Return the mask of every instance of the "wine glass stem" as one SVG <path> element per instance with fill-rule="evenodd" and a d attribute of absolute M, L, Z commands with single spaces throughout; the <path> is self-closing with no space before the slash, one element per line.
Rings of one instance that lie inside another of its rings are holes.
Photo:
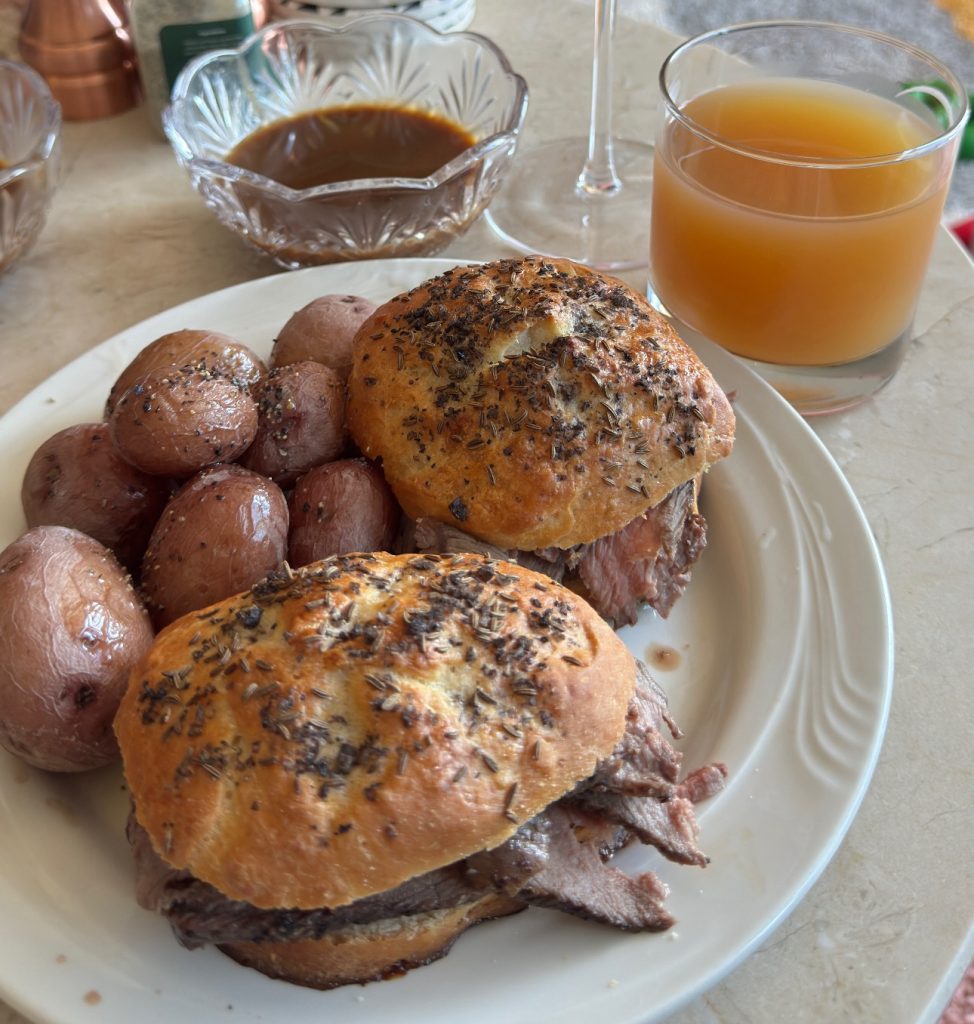
<path fill-rule="evenodd" d="M 615 168 L 612 131 L 612 54 L 615 20 L 616 0 L 596 0 L 591 107 L 587 158 L 576 183 L 576 191 L 583 195 L 596 196 L 615 195 L 623 186 Z"/>

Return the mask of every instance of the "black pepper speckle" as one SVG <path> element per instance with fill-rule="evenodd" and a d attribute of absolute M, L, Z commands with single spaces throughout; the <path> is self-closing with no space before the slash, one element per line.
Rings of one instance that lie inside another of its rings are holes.
<path fill-rule="evenodd" d="M 458 496 L 451 502 L 449 507 L 451 513 L 458 521 L 463 522 L 467 520 L 469 515 L 469 511 L 465 503 L 462 498 Z"/>

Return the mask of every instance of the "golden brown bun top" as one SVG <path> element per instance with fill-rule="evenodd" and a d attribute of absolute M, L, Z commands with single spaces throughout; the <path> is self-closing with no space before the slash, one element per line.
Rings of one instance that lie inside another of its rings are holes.
<path fill-rule="evenodd" d="M 634 661 L 618 638 L 583 600 L 544 577 L 514 565 L 476 556 L 358 555 L 336 557 L 270 578 L 246 592 L 167 626 L 132 676 L 115 723 L 135 812 L 161 857 L 234 897 L 261 907 L 326 907 L 342 905 L 504 841 L 523 823 L 589 775 L 621 737 L 635 679 Z"/>
<path fill-rule="evenodd" d="M 623 283 L 567 260 L 530 257 L 454 269 L 380 306 L 356 335 L 347 417 L 352 435 L 365 456 L 381 459 L 384 473 L 405 512 L 450 523 L 501 548 L 570 547 L 615 532 L 731 451 L 735 419 L 728 400 L 704 365 L 646 300 Z"/>

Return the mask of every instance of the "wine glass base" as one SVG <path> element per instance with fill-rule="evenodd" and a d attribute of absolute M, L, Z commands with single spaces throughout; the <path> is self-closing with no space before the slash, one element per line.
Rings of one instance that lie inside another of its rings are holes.
<path fill-rule="evenodd" d="M 623 139 L 613 141 L 616 171 L 624 185 L 614 194 L 588 194 L 575 188 L 587 154 L 587 139 L 559 139 L 519 152 L 510 176 L 484 215 L 491 228 L 503 241 L 522 252 L 569 258 L 600 270 L 623 270 L 648 266 L 649 255 L 649 231 L 653 148 L 649 144 Z"/>

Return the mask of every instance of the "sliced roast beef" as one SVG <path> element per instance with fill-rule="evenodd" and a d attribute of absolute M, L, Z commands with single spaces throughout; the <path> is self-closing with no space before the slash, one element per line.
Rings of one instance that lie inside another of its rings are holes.
<path fill-rule="evenodd" d="M 568 549 L 549 547 L 532 551 L 516 551 L 512 553 L 514 560 L 524 567 L 548 576 L 557 582 L 562 582 L 566 574 L 575 572 L 588 545 L 577 545 Z"/>
<path fill-rule="evenodd" d="M 573 830 L 578 841 L 590 845 L 598 851 L 600 857 L 604 862 L 609 860 L 617 853 L 632 842 L 635 837 L 632 830 L 623 825 L 610 821 L 601 813 L 588 811 L 576 803 L 572 804 L 568 801 L 563 801 L 555 806 L 569 810 Z"/>
<path fill-rule="evenodd" d="M 717 763 L 704 766 L 696 770 L 686 777 L 678 788 L 679 795 L 683 796 L 695 804 L 708 799 L 723 789 L 727 778 L 727 769 L 725 765 Z"/>
<path fill-rule="evenodd" d="M 642 843 L 654 846 L 669 859 L 680 863 L 704 866 L 709 860 L 697 847 L 698 828 L 694 811 L 694 804 L 715 794 L 723 788 L 727 773 L 725 765 L 713 764 L 699 769 L 661 798 L 639 795 L 630 795 L 596 786 L 576 790 L 565 802 L 569 806 L 575 805 L 620 826 L 630 829 Z"/>
<path fill-rule="evenodd" d="M 429 552 L 443 554 L 471 553 L 485 555 L 493 559 L 505 559 L 507 556 L 503 550 L 471 536 L 454 526 L 426 517 L 421 517 L 415 520 L 404 519 L 401 533 L 396 546 L 404 552 Z"/>
<path fill-rule="evenodd" d="M 188 948 L 239 941 L 286 941 L 321 938 L 330 928 L 425 912 L 476 901 L 487 889 L 504 892 L 531 905 L 550 907 L 629 930 L 657 930 L 672 923 L 660 904 L 666 891 L 651 875 L 632 879 L 604 863 L 602 854 L 620 839 L 618 830 L 610 827 L 612 841 L 605 828 L 586 831 L 584 822 L 593 818 L 587 811 L 574 816 L 583 823 L 579 835 L 573 829 L 569 813 L 550 807 L 502 846 L 413 879 L 396 888 L 333 910 L 260 909 L 241 901 L 229 899 L 212 886 L 166 865 L 155 853 L 145 832 L 133 821 L 129 832 L 136 854 L 141 905 L 166 914 L 179 941 Z"/>
<path fill-rule="evenodd" d="M 667 889 L 651 872 L 632 878 L 605 863 L 624 843 L 632 831 L 612 826 L 603 815 L 558 802 L 537 817 L 501 847 L 466 859 L 467 877 L 480 886 L 489 887 L 535 906 L 551 908 L 629 931 L 662 930 L 674 923 L 662 905 Z"/>
<path fill-rule="evenodd" d="M 666 886 L 651 872 L 632 877 L 603 862 L 595 844 L 579 842 L 572 828 L 570 812 L 556 805 L 547 811 L 551 823 L 549 856 L 544 867 L 530 878 L 516 894 L 530 905 L 555 909 L 628 931 L 665 930 L 675 922 L 661 904 L 668 894 Z"/>
<path fill-rule="evenodd" d="M 181 886 L 195 880 L 189 872 L 175 868 L 168 864 L 157 854 L 147 833 L 139 824 L 134 813 L 130 812 L 126 826 L 126 836 L 131 847 L 135 864 L 136 898 L 138 904 L 144 908 L 164 913 L 168 897 L 168 892 L 172 886 Z"/>
<path fill-rule="evenodd" d="M 577 572 L 585 586 L 590 603 L 615 627 L 636 623 L 639 606 L 646 602 L 665 618 L 689 581 L 690 569 L 707 542 L 705 520 L 695 510 L 695 482 L 690 480 L 675 489 L 660 503 L 615 533 L 588 544 Z"/>
<path fill-rule="evenodd" d="M 146 833 L 131 815 L 127 831 L 135 854 L 137 877 L 137 897 L 141 906 L 166 914 L 177 937 L 184 946 L 195 948 L 209 942 L 218 944 L 239 941 L 283 941 L 321 937 L 330 928 L 351 923 L 363 923 L 460 905 L 478 899 L 484 891 L 467 883 L 461 862 L 418 876 L 393 889 L 332 910 L 261 909 L 243 901 L 230 899 L 213 887 L 188 873 L 170 867 L 156 854 Z"/>
<path fill-rule="evenodd" d="M 503 550 L 473 537 L 454 526 L 427 517 L 406 522 L 397 543 L 398 550 L 449 554 L 471 552 L 512 561 L 561 583 L 567 574 L 576 574 L 584 584 L 588 600 L 603 617 L 616 627 L 636 622 L 640 606 L 645 602 L 665 618 L 689 581 L 691 568 L 707 542 L 705 519 L 695 511 L 695 481 L 689 481 L 673 490 L 662 502 L 615 533 L 588 544 L 566 549 L 548 547 L 535 551 Z"/>
<path fill-rule="evenodd" d="M 597 765 L 593 776 L 581 784 L 584 789 L 596 788 L 625 795 L 654 796 L 663 800 L 673 794 L 682 758 L 681 754 L 673 748 L 664 735 L 664 727 L 676 738 L 680 732 L 668 711 L 666 698 L 642 662 L 636 659 L 637 676 L 635 693 L 628 710 L 625 733 L 612 754 Z"/>
<path fill-rule="evenodd" d="M 511 561 L 547 576 L 560 583 L 567 569 L 574 567 L 578 560 L 576 549 L 565 550 L 554 548 L 548 548 L 535 552 L 501 549 L 471 536 L 454 526 L 430 518 L 423 517 L 405 523 L 397 544 L 400 551 L 433 552 L 443 554 L 470 553 L 483 554 L 495 559 Z"/>
<path fill-rule="evenodd" d="M 497 848 L 475 854 L 464 861 L 464 878 L 469 885 L 481 891 L 489 888 L 516 897 L 529 878 L 545 867 L 550 851 L 551 824 L 547 814 L 542 813 L 520 827 L 514 836 Z"/>
<path fill-rule="evenodd" d="M 654 846 L 669 858 L 681 863 L 702 865 L 708 862 L 696 845 L 697 829 L 693 804 L 714 794 L 722 788 L 727 772 L 722 764 L 707 765 L 695 771 L 681 783 L 677 782 L 682 756 L 668 742 L 663 732 L 664 725 L 675 738 L 681 734 L 668 711 L 666 698 L 642 662 L 637 660 L 637 685 L 628 713 L 625 733 L 612 754 L 597 765 L 592 777 L 580 784 L 570 796 L 569 801 L 632 831 L 641 842 Z"/>
<path fill-rule="evenodd" d="M 206 942 L 223 943 L 238 941 L 286 941 L 321 938 L 329 929 L 350 924 L 365 924 L 375 921 L 455 907 L 476 900 L 482 893 L 474 890 L 464 879 L 461 865 L 457 863 L 416 877 L 391 890 L 373 895 L 336 909 L 260 909 L 241 901 L 229 900 L 211 886 L 206 885 L 204 892 L 194 891 L 191 896 L 185 891 L 174 898 L 167 914 L 182 944 L 192 946 Z"/>
<path fill-rule="evenodd" d="M 697 828 L 692 802 L 681 796 L 674 796 L 664 801 L 643 797 L 628 797 L 613 793 L 599 793 L 590 791 L 579 794 L 573 798 L 584 808 L 593 813 L 602 813 L 610 820 L 630 828 L 641 842 L 655 847 L 669 859 L 685 864 L 705 865 L 709 860 L 696 846 Z"/>

